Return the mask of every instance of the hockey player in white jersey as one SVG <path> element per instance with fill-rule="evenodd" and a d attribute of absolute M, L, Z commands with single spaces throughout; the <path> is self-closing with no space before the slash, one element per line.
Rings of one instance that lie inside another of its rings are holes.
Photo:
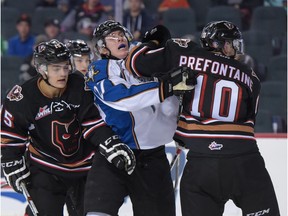
<path fill-rule="evenodd" d="M 177 118 L 179 102 L 173 94 L 173 87 L 183 81 L 183 73 L 188 73 L 192 80 L 192 72 L 181 68 L 151 81 L 137 79 L 125 69 L 124 61 L 129 52 L 131 33 L 119 23 L 112 20 L 108 20 L 100 25 L 94 30 L 93 37 L 96 53 L 102 58 L 90 64 L 86 79 L 86 84 L 93 92 L 95 96 L 95 101 L 105 122 L 118 134 L 121 140 L 130 147 L 136 156 L 130 160 L 125 160 L 115 166 L 109 163 L 117 153 L 117 147 L 110 144 L 109 140 L 99 146 L 99 153 L 95 155 L 92 168 L 89 173 L 86 185 L 85 200 L 85 209 L 86 215 L 93 216 L 116 216 L 127 195 L 129 195 L 133 206 L 133 215 L 138 216 L 175 216 L 175 199 L 169 164 L 165 151 L 165 144 L 171 142 L 177 125 Z"/>

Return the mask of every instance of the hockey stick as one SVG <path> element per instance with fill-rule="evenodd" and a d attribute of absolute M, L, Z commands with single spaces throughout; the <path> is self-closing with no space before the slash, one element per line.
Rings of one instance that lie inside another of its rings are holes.
<path fill-rule="evenodd" d="M 175 182 L 174 189 L 176 192 L 177 184 L 178 186 L 179 176 L 179 169 L 181 152 L 182 150 L 177 145 L 179 145 L 175 142 L 176 144 L 176 153 L 173 158 L 170 164 L 170 170 L 171 172 L 176 163 L 177 165 L 175 169 Z M 181 91 L 179 97 L 179 106 L 177 119 L 177 123 L 179 122 L 180 116 L 182 112 L 183 108 L 183 103 L 184 91 Z"/>
<path fill-rule="evenodd" d="M 7 182 L 3 182 L 5 183 L 1 183 L 1 188 L 3 188 L 9 185 Z"/>
<path fill-rule="evenodd" d="M 180 155 L 179 153 L 179 157 L 176 161 L 175 174 L 175 182 L 174 191 L 176 191 L 178 185 L 179 179 L 179 175 L 180 161 Z"/>
<path fill-rule="evenodd" d="M 24 182 L 20 183 L 20 186 L 23 192 L 23 194 L 25 197 L 31 210 L 33 214 L 33 216 L 39 216 L 39 213 L 32 199 L 32 198 L 29 193 L 24 183 L 22 183 Z"/>
<path fill-rule="evenodd" d="M 174 167 L 177 161 L 180 159 L 181 149 L 177 147 L 176 152 L 176 153 L 173 158 L 170 164 L 170 170 L 171 172 Z"/>

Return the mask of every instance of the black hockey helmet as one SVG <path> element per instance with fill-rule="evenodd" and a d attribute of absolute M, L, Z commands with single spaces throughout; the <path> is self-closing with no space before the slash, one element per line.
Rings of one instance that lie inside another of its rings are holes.
<path fill-rule="evenodd" d="M 221 51 L 224 45 L 225 41 L 231 41 L 234 48 L 237 54 L 243 54 L 243 44 L 242 35 L 240 31 L 237 26 L 230 22 L 226 21 L 215 21 L 207 24 L 203 29 L 201 34 L 200 39 L 201 46 L 209 51 Z"/>
<path fill-rule="evenodd" d="M 62 43 L 55 39 L 53 39 L 47 42 L 43 42 L 39 44 L 35 47 L 33 55 L 34 61 L 34 65 L 37 71 L 45 78 L 47 78 L 47 65 L 52 64 L 68 61 L 71 66 L 71 70 L 72 69 L 71 58 L 71 54 L 67 47 Z"/>
<path fill-rule="evenodd" d="M 73 56 L 81 57 L 83 55 L 89 55 L 91 54 L 91 50 L 90 48 L 84 40 L 70 40 L 65 43 L 65 44 L 67 48 L 68 48 L 72 55 Z"/>
<path fill-rule="evenodd" d="M 117 22 L 113 20 L 108 20 L 100 24 L 94 29 L 92 42 L 95 47 L 95 51 L 98 56 L 100 56 L 100 52 L 99 48 L 107 47 L 106 46 L 106 44 L 104 38 L 112 32 L 118 30 L 123 31 L 124 34 L 128 41 L 129 43 L 133 38 L 133 37 L 130 31 L 118 22 Z"/>

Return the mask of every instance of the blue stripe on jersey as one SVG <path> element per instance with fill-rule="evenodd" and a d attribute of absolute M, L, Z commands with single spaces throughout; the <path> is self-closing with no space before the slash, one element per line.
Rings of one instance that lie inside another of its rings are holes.
<path fill-rule="evenodd" d="M 91 89 L 92 89 L 94 93 L 102 95 L 104 100 L 114 102 L 119 101 L 123 99 L 131 97 L 149 90 L 154 90 L 159 88 L 159 83 L 157 82 L 150 82 L 143 84 L 142 82 L 141 85 L 131 85 L 129 88 L 123 84 L 118 84 L 116 87 L 108 78 L 108 73 L 106 72 L 108 69 L 108 60 L 98 60 L 90 65 L 88 74 L 89 80 L 86 85 Z M 98 83 L 105 78 L 104 83 Z M 113 91 L 109 91 L 110 88 L 113 87 Z M 95 87 L 97 84 L 97 91 L 99 92 L 96 92 Z M 103 88 L 100 87 L 100 84 L 103 85 Z"/>
<path fill-rule="evenodd" d="M 136 135 L 135 137 L 133 136 L 134 132 L 134 122 L 132 114 L 129 112 L 117 110 L 110 107 L 106 105 L 100 100 L 96 97 L 96 103 L 101 109 L 105 114 L 105 121 L 107 125 L 111 126 L 113 131 L 120 136 L 121 139 L 123 143 L 127 144 L 130 148 L 134 149 L 138 149 L 137 145 Z"/>

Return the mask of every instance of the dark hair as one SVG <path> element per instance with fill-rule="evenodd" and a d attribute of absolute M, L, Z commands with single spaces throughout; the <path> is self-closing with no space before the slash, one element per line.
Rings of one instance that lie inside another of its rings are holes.
<path fill-rule="evenodd" d="M 21 16 L 17 19 L 16 24 L 19 24 L 21 22 L 27 22 L 30 27 L 31 25 L 31 20 L 30 16 L 24 13 L 25 14 L 21 14 Z"/>

